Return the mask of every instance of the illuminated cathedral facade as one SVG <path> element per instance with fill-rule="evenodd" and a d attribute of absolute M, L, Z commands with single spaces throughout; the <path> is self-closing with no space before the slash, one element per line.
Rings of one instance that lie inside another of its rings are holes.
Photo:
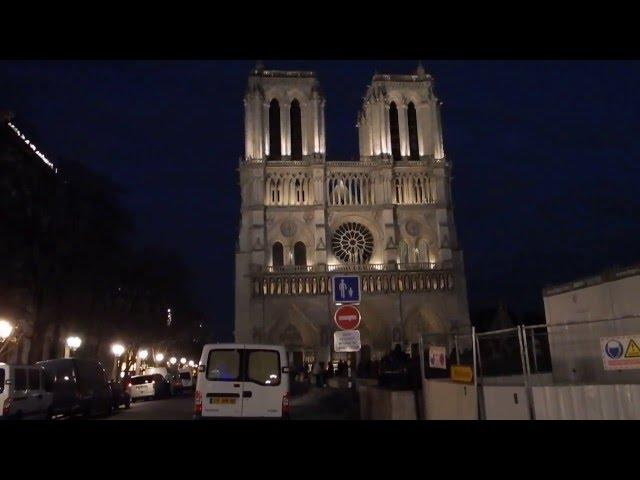
<path fill-rule="evenodd" d="M 362 288 L 361 354 L 376 360 L 398 343 L 406 347 L 417 342 L 419 333 L 444 333 L 469 324 L 469 320 L 462 252 L 458 246 L 451 199 L 451 164 L 444 154 L 439 100 L 434 93 L 432 77 L 420 67 L 410 75 L 374 75 L 357 118 L 360 156 L 357 161 L 327 160 L 325 144 L 325 99 L 315 73 L 303 71 L 275 71 L 257 67 L 250 74 L 244 100 L 245 116 L 245 155 L 240 159 L 241 219 L 236 253 L 235 288 L 235 337 L 237 342 L 285 344 L 294 362 L 305 360 L 325 361 L 340 356 L 332 351 L 335 307 L 331 297 L 331 276 L 347 272 L 360 275 Z"/>

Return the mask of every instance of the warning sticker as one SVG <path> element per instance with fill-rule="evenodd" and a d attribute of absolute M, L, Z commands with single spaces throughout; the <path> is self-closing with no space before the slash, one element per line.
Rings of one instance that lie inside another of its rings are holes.
<path fill-rule="evenodd" d="M 625 358 L 635 358 L 640 357 L 640 349 L 637 344 L 634 340 L 635 339 L 631 338 L 628 344 L 625 354 Z"/>
<path fill-rule="evenodd" d="M 601 353 L 605 370 L 613 370 L 640 369 L 640 335 L 632 335 L 634 336 L 604 337 L 600 337 L 601 349 Z"/>

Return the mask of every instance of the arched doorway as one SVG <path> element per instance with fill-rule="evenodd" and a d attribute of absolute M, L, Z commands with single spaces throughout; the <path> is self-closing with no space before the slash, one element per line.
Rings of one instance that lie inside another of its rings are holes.
<path fill-rule="evenodd" d="M 289 359 L 288 357 L 290 369 L 295 372 L 303 365 L 304 356 L 303 337 L 295 326 L 290 323 L 281 333 L 279 337 L 279 343 L 285 346 L 288 353 Z"/>

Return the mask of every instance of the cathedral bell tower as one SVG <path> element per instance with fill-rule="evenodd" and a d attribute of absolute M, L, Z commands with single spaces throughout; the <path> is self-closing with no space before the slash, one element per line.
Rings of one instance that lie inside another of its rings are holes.
<path fill-rule="evenodd" d="M 325 149 L 324 99 L 318 81 L 313 72 L 289 72 L 265 70 L 259 65 L 251 72 L 244 99 L 245 113 L 245 157 L 247 161 L 278 161 L 314 159 L 324 159 Z"/>

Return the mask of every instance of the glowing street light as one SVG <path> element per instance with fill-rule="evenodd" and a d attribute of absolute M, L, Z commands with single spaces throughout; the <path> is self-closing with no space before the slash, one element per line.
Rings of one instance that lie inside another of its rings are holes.
<path fill-rule="evenodd" d="M 193 368 L 195 365 L 194 361 L 193 360 L 189 360 L 188 365 Z"/>
<path fill-rule="evenodd" d="M 155 357 L 156 362 L 162 362 L 164 359 L 164 354 L 160 353 L 157 353 Z"/>
<path fill-rule="evenodd" d="M 12 324 L 6 320 L 2 319 L 4 320 L 0 320 L 0 339 L 1 341 L 5 341 L 12 333 L 14 328 Z"/>
<path fill-rule="evenodd" d="M 187 361 L 188 360 L 184 357 L 183 356 L 180 360 L 180 362 L 183 366 Z"/>
<path fill-rule="evenodd" d="M 144 349 L 140 350 L 139 349 L 138 355 L 140 359 L 145 360 L 147 359 L 149 352 L 148 354 L 148 350 Z"/>
<path fill-rule="evenodd" d="M 82 343 L 82 338 L 75 336 L 70 336 L 66 339 L 65 346 L 65 358 L 69 358 L 71 354 L 75 353 L 76 350 L 80 347 Z"/>
<path fill-rule="evenodd" d="M 117 372 L 118 360 L 120 356 L 124 353 L 125 349 L 126 348 L 122 345 L 117 343 L 113 343 L 111 347 L 111 350 L 114 356 L 114 362 L 112 376 L 114 379 L 117 378 Z M 123 378 L 123 375 L 120 377 Z M 124 372 L 120 373 L 124 374 Z"/>
<path fill-rule="evenodd" d="M 124 353 L 125 349 L 125 348 L 123 345 L 119 344 L 113 344 L 111 348 L 112 353 L 117 357 L 119 357 Z"/>
<path fill-rule="evenodd" d="M 175 357 L 171 357 L 169 361 L 171 365 L 175 365 L 177 362 L 177 358 Z"/>

